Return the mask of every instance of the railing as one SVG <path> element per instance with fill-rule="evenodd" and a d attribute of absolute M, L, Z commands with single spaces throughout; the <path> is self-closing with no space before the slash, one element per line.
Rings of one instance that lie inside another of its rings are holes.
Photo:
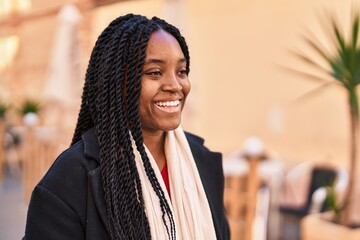
<path fill-rule="evenodd" d="M 0 119 L 0 183 L 3 180 L 5 167 L 5 146 L 4 142 L 5 136 L 5 123 L 3 119 Z"/>
<path fill-rule="evenodd" d="M 32 191 L 36 185 L 41 179 L 49 168 L 61 151 L 66 147 L 59 142 L 59 135 L 57 131 L 53 129 L 42 128 L 30 126 L 25 128 L 23 135 L 23 141 L 21 147 L 21 152 L 23 164 L 23 182 L 25 197 L 25 202 L 28 203 L 30 199 Z"/>

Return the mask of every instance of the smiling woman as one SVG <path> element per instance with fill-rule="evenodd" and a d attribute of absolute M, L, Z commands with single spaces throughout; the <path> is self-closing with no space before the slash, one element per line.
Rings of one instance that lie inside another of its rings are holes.
<path fill-rule="evenodd" d="M 223 197 L 224 183 L 221 159 L 221 154 L 209 151 L 203 144 L 204 140 L 194 135 L 184 132 L 181 127 L 181 115 L 187 96 L 190 91 L 189 72 L 190 58 L 186 42 L 175 27 L 156 17 L 148 19 L 144 16 L 129 14 L 114 20 L 99 37 L 92 53 L 86 76 L 78 122 L 70 148 L 61 154 L 47 173 L 34 190 L 29 207 L 25 239 L 201 239 L 208 240 L 229 239 L 229 231 L 223 208 Z"/>
<path fill-rule="evenodd" d="M 148 131 L 162 133 L 176 128 L 180 125 L 181 119 L 181 112 L 184 106 L 186 98 L 190 90 L 190 84 L 188 78 L 187 62 L 179 44 L 175 38 L 170 34 L 163 30 L 158 30 L 151 34 L 146 53 L 146 58 L 143 70 L 144 74 L 142 78 L 142 88 L 140 96 L 140 100 L 139 108 L 143 134 Z"/>

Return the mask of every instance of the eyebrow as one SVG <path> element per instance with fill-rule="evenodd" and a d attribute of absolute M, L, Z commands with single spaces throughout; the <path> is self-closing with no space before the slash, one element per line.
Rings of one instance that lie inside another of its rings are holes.
<path fill-rule="evenodd" d="M 165 62 L 164 60 L 158 59 L 149 59 L 145 61 L 145 65 L 153 63 L 162 64 L 166 63 Z M 184 62 L 187 62 L 186 58 L 182 58 L 177 61 L 182 63 Z"/>

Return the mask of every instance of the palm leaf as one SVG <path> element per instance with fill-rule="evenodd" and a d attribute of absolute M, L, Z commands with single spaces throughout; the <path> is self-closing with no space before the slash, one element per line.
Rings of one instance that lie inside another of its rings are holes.
<path fill-rule="evenodd" d="M 332 25 L 335 36 L 337 40 L 337 43 L 340 48 L 344 53 L 345 49 L 345 43 L 344 38 L 341 33 L 339 29 L 338 25 L 335 19 L 333 17 L 332 20 Z"/>
<path fill-rule="evenodd" d="M 314 89 L 307 92 L 301 95 L 295 99 L 296 102 L 305 100 L 311 98 L 315 97 L 317 95 L 321 92 L 323 91 L 330 86 L 332 86 L 336 84 L 335 82 L 326 82 L 322 84 Z"/>
<path fill-rule="evenodd" d="M 351 133 L 350 168 L 354 168 L 358 144 L 356 138 L 358 129 L 359 111 L 359 101 L 356 88 L 360 83 L 360 48 L 357 43 L 358 39 L 360 20 L 359 11 L 354 16 L 351 23 L 351 30 L 349 38 L 347 39 L 342 31 L 341 32 L 340 26 L 334 17 L 330 17 L 330 28 L 325 26 L 324 30 L 330 30 L 329 35 L 334 47 L 331 51 L 325 50 L 323 46 L 317 42 L 307 37 L 304 38 L 305 42 L 318 54 L 325 60 L 331 69 L 329 75 L 335 81 L 325 82 L 317 88 L 309 92 L 298 98 L 299 99 L 309 98 L 324 89 L 332 83 L 336 83 L 348 92 L 348 106 L 351 108 L 350 115 L 351 120 L 354 116 L 357 121 L 351 121 Z M 337 213 L 341 213 L 341 217 L 339 217 L 341 224 L 349 225 L 350 221 L 350 209 L 346 206 L 352 206 L 353 204 L 349 204 L 351 200 L 350 199 L 353 194 L 353 189 L 349 187 L 346 193 L 345 200 L 344 199 L 345 205 L 341 206 L 337 205 L 335 199 L 329 199 L 329 203 Z M 308 57 L 300 55 L 300 59 L 306 63 L 316 66 L 320 72 L 324 72 L 324 66 L 317 66 L 312 59 L 308 59 Z M 349 186 L 354 186 L 353 185 L 355 177 L 354 173 L 350 171 L 349 182 Z M 302 73 L 302 76 L 314 78 L 313 74 Z M 298 74 L 301 71 L 292 71 Z"/>
<path fill-rule="evenodd" d="M 358 34 L 359 22 L 359 14 L 357 13 L 354 18 L 353 23 L 352 40 L 352 47 L 354 51 L 356 51 L 357 45 Z"/>
<path fill-rule="evenodd" d="M 348 84 L 347 81 L 349 75 L 347 67 L 345 66 L 344 59 L 340 57 L 338 58 L 336 58 L 328 62 L 332 70 L 332 74 L 331 74 L 334 78 L 334 79 L 339 81 L 344 85 L 346 86 Z"/>
<path fill-rule="evenodd" d="M 322 57 L 323 57 L 324 60 L 329 61 L 331 60 L 330 56 L 313 41 L 310 39 L 306 37 L 305 38 L 305 42 L 306 40 L 308 44 Z"/>
<path fill-rule="evenodd" d="M 307 79 L 312 80 L 316 82 L 322 82 L 320 83 L 329 82 L 333 82 L 329 79 L 324 77 L 322 77 L 309 73 L 299 70 L 286 66 L 280 66 L 283 70 L 287 71 L 293 74 L 300 75 L 298 76 L 303 77 Z"/>
<path fill-rule="evenodd" d="M 354 82 L 356 86 L 359 84 L 360 84 L 360 66 L 358 66 L 357 70 L 354 75 L 353 78 L 354 78 Z"/>
<path fill-rule="evenodd" d="M 335 22 L 334 15 L 333 13 L 332 15 L 328 14 L 327 13 L 324 19 L 320 19 L 321 26 L 324 31 L 326 37 L 327 36 L 329 38 L 332 44 L 333 47 L 334 45 L 334 49 L 332 49 L 337 51 L 337 49 L 341 48 L 339 45 L 338 39 L 334 33 L 333 26 L 331 25 Z M 329 21 L 333 23 L 329 25 Z M 313 33 L 312 35 L 314 35 Z"/>
<path fill-rule="evenodd" d="M 307 56 L 303 53 L 297 51 L 291 50 L 290 51 L 291 53 L 298 58 L 304 62 L 319 69 L 322 72 L 326 74 L 331 74 L 328 69 L 322 66 L 317 62 L 313 60 L 309 57 Z"/>

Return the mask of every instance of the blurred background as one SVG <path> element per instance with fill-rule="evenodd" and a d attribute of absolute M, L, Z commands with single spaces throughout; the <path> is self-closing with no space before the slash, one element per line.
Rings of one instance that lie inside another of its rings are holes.
<path fill-rule="evenodd" d="M 346 186 L 349 167 L 350 123 L 348 113 L 346 90 L 336 87 L 322 88 L 314 93 L 321 83 L 289 69 L 316 71 L 311 69 L 294 55 L 292 51 L 310 52 L 303 36 L 314 36 L 325 47 L 331 44 L 324 30 L 324 21 L 331 13 L 348 32 L 353 11 L 359 5 L 360 0 L 195 0 L 0 0 L 0 131 L 2 148 L 0 152 L 0 239 L 19 239 L 24 233 L 27 204 L 32 189 L 60 152 L 69 146 L 79 110 L 82 87 L 88 60 L 98 35 L 115 17 L 131 12 L 149 16 L 158 16 L 177 26 L 185 37 L 189 46 L 191 59 L 190 79 L 192 88 L 183 119 L 183 128 L 205 138 L 208 148 L 223 153 L 226 182 L 225 198 L 233 239 L 306 239 L 301 237 L 301 219 L 310 213 L 309 206 L 316 212 L 322 211 L 323 197 L 317 202 L 311 196 L 318 186 L 313 181 L 314 169 L 321 169 L 321 179 L 336 177 L 344 179 L 341 183 L 342 191 Z"/>

